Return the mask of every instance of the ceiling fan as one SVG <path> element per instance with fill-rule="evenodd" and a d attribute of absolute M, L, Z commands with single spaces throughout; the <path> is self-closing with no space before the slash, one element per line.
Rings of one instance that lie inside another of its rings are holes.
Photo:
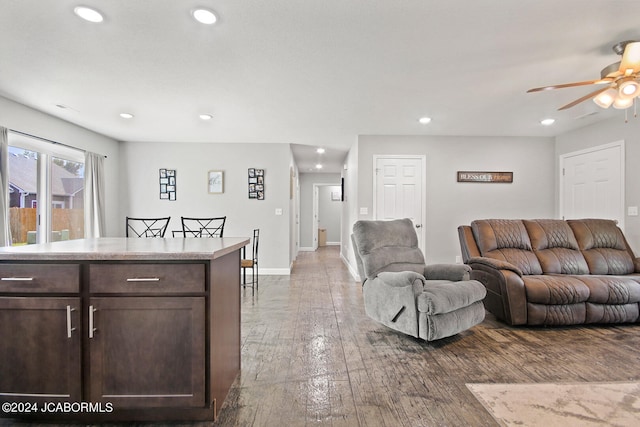
<path fill-rule="evenodd" d="M 582 102 L 592 98 L 597 105 L 603 108 L 609 108 L 612 104 L 614 108 L 625 109 L 633 105 L 635 97 L 640 96 L 640 42 L 634 41 L 623 41 L 611 47 L 615 53 L 622 56 L 621 61 L 613 63 L 602 69 L 600 79 L 547 86 L 529 89 L 527 93 L 572 87 L 592 85 L 606 85 L 558 109 L 559 110 L 566 110 Z"/>

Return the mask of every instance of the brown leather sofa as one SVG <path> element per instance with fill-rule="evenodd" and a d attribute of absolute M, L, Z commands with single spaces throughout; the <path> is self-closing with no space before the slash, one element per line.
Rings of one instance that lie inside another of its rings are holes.
<path fill-rule="evenodd" d="M 559 220 L 547 219 L 525 220 L 488 219 L 473 221 L 470 226 L 460 226 L 458 229 L 463 259 L 472 269 L 471 278 L 482 282 L 488 291 L 484 303 L 486 309 L 500 319 L 511 325 L 561 325 L 607 323 L 628 323 L 640 321 L 640 260 L 634 256 L 622 232 L 614 221 L 601 219 Z"/>

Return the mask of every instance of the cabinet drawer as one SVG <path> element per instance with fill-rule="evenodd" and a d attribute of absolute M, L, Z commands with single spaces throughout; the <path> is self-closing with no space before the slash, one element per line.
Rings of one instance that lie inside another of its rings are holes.
<path fill-rule="evenodd" d="M 56 292 L 74 293 L 79 292 L 80 274 L 79 264 L 24 264 L 0 264 L 0 292 L 21 293 Z"/>
<path fill-rule="evenodd" d="M 205 292 L 205 264 L 117 264 L 90 264 L 90 293 L 177 293 Z"/>

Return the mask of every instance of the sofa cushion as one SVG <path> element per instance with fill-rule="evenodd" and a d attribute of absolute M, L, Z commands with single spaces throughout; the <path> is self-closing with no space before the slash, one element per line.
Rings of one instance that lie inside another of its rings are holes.
<path fill-rule="evenodd" d="M 633 323 L 638 321 L 640 314 L 639 305 L 635 303 L 615 305 L 586 303 L 586 316 L 585 323 Z"/>
<path fill-rule="evenodd" d="M 640 302 L 640 283 L 630 278 L 606 275 L 584 275 L 573 277 L 583 282 L 589 289 L 589 295 L 588 302 L 603 304 L 624 304 Z"/>
<path fill-rule="evenodd" d="M 589 271 L 587 263 L 579 249 L 578 244 L 571 228 L 566 221 L 562 220 L 546 219 L 540 220 L 522 220 L 530 238 L 532 248 L 540 263 L 543 273 L 548 274 L 556 273 L 559 274 L 588 274 Z"/>
<path fill-rule="evenodd" d="M 587 301 L 590 295 L 589 287 L 582 281 L 576 277 L 565 275 L 532 275 L 523 277 L 524 285 L 528 302 L 533 303 L 551 305 L 563 305 L 581 303 Z"/>
<path fill-rule="evenodd" d="M 591 274 L 618 275 L 630 274 L 635 271 L 634 259 L 622 232 L 613 220 L 593 219 L 583 219 L 579 220 L 569 220 L 568 222 L 573 231 L 579 246 L 588 265 Z"/>
<path fill-rule="evenodd" d="M 527 325 L 572 325 L 585 323 L 587 315 L 586 303 L 554 305 L 527 303 Z"/>
<path fill-rule="evenodd" d="M 472 230 L 482 256 L 508 262 L 519 269 L 526 275 L 542 273 L 542 269 L 538 260 L 533 252 L 530 240 L 522 220 L 489 219 L 487 220 L 476 220 L 471 223 Z"/>

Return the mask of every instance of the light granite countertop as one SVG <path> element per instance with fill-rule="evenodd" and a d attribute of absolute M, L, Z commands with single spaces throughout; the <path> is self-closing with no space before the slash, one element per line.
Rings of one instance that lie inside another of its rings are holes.
<path fill-rule="evenodd" d="M 50 260 L 57 261 L 148 260 L 197 260 L 216 259 L 239 249 L 249 244 L 250 239 L 242 237 L 226 237 L 222 238 L 105 238 L 83 239 L 20 246 L 0 247 L 0 261 L 43 261 Z"/>

